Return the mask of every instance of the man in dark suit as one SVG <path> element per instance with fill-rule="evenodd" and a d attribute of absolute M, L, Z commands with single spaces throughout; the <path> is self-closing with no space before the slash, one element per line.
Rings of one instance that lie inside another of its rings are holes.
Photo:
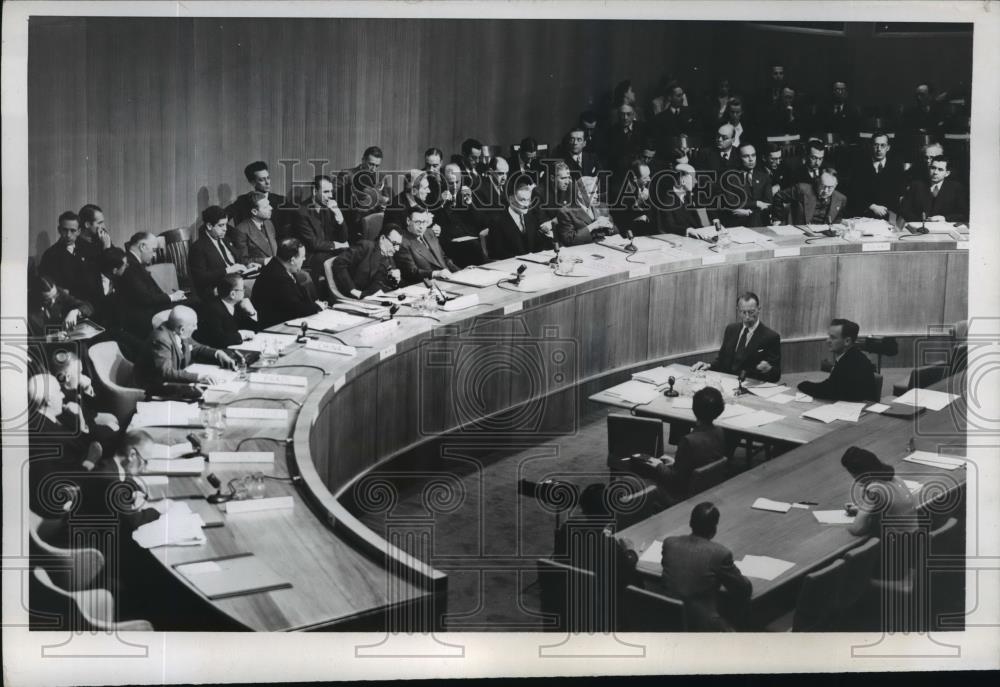
<path fill-rule="evenodd" d="M 445 254 L 438 240 L 440 229 L 433 221 L 433 215 L 429 212 L 415 207 L 410 209 L 406 219 L 406 231 L 396 258 L 397 264 L 400 267 L 405 284 L 418 283 L 427 278 L 449 277 L 452 272 L 458 271 L 458 267 Z M 434 227 L 438 227 L 436 235 Z"/>
<path fill-rule="evenodd" d="M 717 531 L 720 513 L 711 502 L 701 502 L 693 508 L 690 520 L 691 535 L 666 537 L 662 546 L 662 580 L 666 594 L 685 602 L 689 628 L 695 631 L 733 631 L 733 622 L 740 613 L 737 609 L 748 602 L 752 592 L 752 584 L 735 565 L 732 554 L 726 547 L 711 541 Z M 720 590 L 723 586 L 728 594 L 728 598 L 720 598 Z"/>
<path fill-rule="evenodd" d="M 773 215 L 776 219 L 779 215 L 779 208 L 787 208 L 787 223 L 800 225 L 807 224 L 833 224 L 839 222 L 844 215 L 848 206 L 848 198 L 836 190 L 838 179 L 836 170 L 826 167 L 813 183 L 802 183 L 781 191 L 774 197 L 775 209 Z"/>
<path fill-rule="evenodd" d="M 736 149 L 745 143 L 759 144 L 759 142 L 754 136 L 752 129 L 748 127 L 746 120 L 744 106 L 742 98 L 738 97 L 731 97 L 726 108 L 723 119 L 719 123 L 714 123 L 709 134 L 713 134 L 721 124 L 730 124 L 733 128 L 734 132 L 733 139 L 733 144 Z"/>
<path fill-rule="evenodd" d="M 338 177 L 337 199 L 343 211 L 352 235 L 359 236 L 363 233 L 362 221 L 368 215 L 382 211 L 390 200 L 389 176 L 379 173 L 383 158 L 383 152 L 379 146 L 369 146 L 363 153 L 360 164 L 353 168 L 342 173 Z"/>
<path fill-rule="evenodd" d="M 462 174 L 458 164 L 450 163 L 445 166 L 434 212 L 434 221 L 443 229 L 439 239 L 446 254 L 450 258 L 460 267 L 483 264 L 486 260 L 479 239 L 479 233 L 482 227 L 480 214 L 475 205 L 471 188 L 462 185 Z M 400 229 L 404 226 L 406 217 L 403 210 L 402 224 L 394 223 Z"/>
<path fill-rule="evenodd" d="M 723 173 L 720 185 L 720 214 L 722 222 L 727 226 L 737 226 L 758 227 L 766 225 L 765 218 L 769 216 L 772 199 L 771 179 L 767 172 L 757 166 L 757 156 L 755 146 L 750 143 L 744 143 L 739 146 L 740 170 Z"/>
<path fill-rule="evenodd" d="M 804 159 L 789 160 L 790 176 L 790 183 L 782 188 L 801 183 L 813 184 L 823 170 L 826 153 L 826 147 L 821 140 L 813 138 L 807 142 L 806 154 Z"/>
<path fill-rule="evenodd" d="M 738 157 L 733 146 L 733 142 L 735 131 L 732 125 L 727 123 L 720 126 L 717 131 L 714 148 L 705 147 L 700 152 L 694 165 L 699 171 L 713 172 L 716 176 L 716 181 L 723 171 L 737 168 L 739 163 Z"/>
<path fill-rule="evenodd" d="M 196 311 L 186 306 L 180 305 L 172 308 L 165 322 L 153 331 L 147 340 L 147 349 L 135 366 L 136 378 L 141 387 L 149 391 L 157 391 L 165 384 L 183 384 L 202 383 L 211 384 L 217 381 L 212 375 L 188 372 L 183 369 L 194 362 L 218 365 L 233 369 L 236 361 L 225 352 L 193 341 L 191 337 L 198 327 L 198 317 Z"/>
<path fill-rule="evenodd" d="M 848 192 L 851 202 L 850 215 L 872 217 L 888 220 L 890 212 L 898 212 L 900 197 L 903 192 L 904 179 L 902 167 L 889 154 L 891 148 L 888 137 L 884 132 L 875 131 L 871 140 L 871 156 L 857 166 L 852 172 Z"/>
<path fill-rule="evenodd" d="M 834 358 L 834 365 L 828 378 L 821 382 L 802 381 L 798 386 L 798 390 L 813 397 L 830 400 L 858 402 L 871 400 L 875 381 L 875 368 L 869 359 L 856 345 L 859 332 L 859 324 L 848 320 L 836 318 L 831 321 L 828 331 L 828 347 Z"/>
<path fill-rule="evenodd" d="M 89 243 L 98 251 L 112 247 L 112 242 L 103 211 L 98 205 L 88 203 L 81 208 L 78 214 L 81 229 L 78 241 Z"/>
<path fill-rule="evenodd" d="M 542 229 L 548 231 L 554 229 L 559 211 L 575 202 L 575 188 L 569 166 L 560 160 L 552 168 L 552 173 L 546 175 L 545 183 L 535 189 L 535 193 L 539 217 Z"/>
<path fill-rule="evenodd" d="M 307 269 L 311 272 L 313 279 L 319 281 L 323 274 L 323 264 L 325 260 L 346 249 L 349 244 L 348 230 L 342 212 L 333 196 L 334 188 L 332 179 L 326 175 L 318 175 L 313 179 L 311 201 L 305 206 L 297 209 L 291 214 L 290 234 L 305 246 L 308 256 Z"/>
<path fill-rule="evenodd" d="M 200 308 L 199 327 L 192 337 L 198 342 L 207 346 L 220 349 L 239 344 L 253 338 L 255 331 L 259 329 L 256 310 L 245 294 L 243 277 L 237 274 L 229 274 L 222 278 L 216 288 L 218 294 L 204 301 Z"/>
<path fill-rule="evenodd" d="M 757 96 L 755 110 L 762 113 L 769 111 L 780 104 L 786 84 L 784 65 L 778 64 L 772 64 L 769 68 L 768 85 L 761 90 Z"/>
<path fill-rule="evenodd" d="M 907 221 L 913 222 L 922 220 L 935 221 L 966 222 L 968 218 L 968 199 L 965 189 L 960 182 L 950 179 L 950 163 L 948 158 L 939 154 L 932 161 L 929 170 L 929 183 L 918 181 L 913 182 L 902 199 L 901 212 Z"/>
<path fill-rule="evenodd" d="M 212 297 L 215 286 L 228 274 L 242 274 L 249 269 L 256 269 L 260 266 L 256 264 L 245 265 L 237 260 L 235 247 L 230 243 L 226 236 L 229 229 L 228 218 L 220 206 L 214 205 L 206 208 L 201 214 L 204 225 L 200 238 L 191 244 L 188 257 L 190 275 L 197 291 L 202 300 Z"/>
<path fill-rule="evenodd" d="M 29 334 L 34 337 L 44 337 L 52 330 L 72 329 L 79 321 L 92 315 L 94 310 L 88 302 L 78 299 L 65 289 L 59 287 L 48 277 L 36 277 L 31 280 L 28 296 L 28 307 L 27 314 Z"/>
<path fill-rule="evenodd" d="M 611 212 L 616 224 L 624 232 L 629 229 L 636 235 L 646 235 L 659 233 L 656 212 L 652 206 L 650 193 L 651 173 L 649 165 L 637 159 L 630 166 L 621 187 L 612 192 Z"/>
<path fill-rule="evenodd" d="M 157 242 L 156 236 L 147 232 L 138 232 L 130 238 L 126 255 L 127 266 L 120 279 L 116 289 L 121 310 L 121 325 L 129 334 L 143 341 L 152 329 L 152 319 L 153 315 L 185 299 L 185 293 L 178 291 L 168 294 L 161 289 L 146 268 L 154 260 Z"/>
<path fill-rule="evenodd" d="M 390 202 L 384 214 L 383 224 L 394 224 L 401 227 L 405 225 L 410 210 L 415 208 L 426 211 L 430 210 L 429 201 L 431 197 L 431 176 L 422 170 L 412 169 L 403 174 L 403 189 Z M 471 188 L 466 184 L 462 184 L 462 195 L 471 194 Z M 453 169 L 458 167 L 457 163 L 449 163 Z M 461 180 L 465 180 L 459 167 L 459 176 Z M 483 184 L 488 183 L 482 179 Z"/>
<path fill-rule="evenodd" d="M 285 321 L 314 314 L 328 306 L 325 302 L 312 300 L 306 290 L 300 283 L 296 276 L 305 261 L 305 247 L 296 239 L 285 239 L 279 243 L 276 258 L 268 263 L 261 271 L 254 284 L 251 295 L 251 301 L 257 312 L 261 330 Z"/>
<path fill-rule="evenodd" d="M 811 125 L 807 118 L 807 113 L 799 105 L 796 90 L 786 86 L 782 90 L 780 101 L 769 110 L 766 123 L 768 135 L 793 135 L 807 132 Z"/>
<path fill-rule="evenodd" d="M 487 237 L 488 255 L 491 260 L 500 260 L 552 248 L 551 231 L 546 235 L 540 228 L 538 216 L 531 208 L 532 188 L 528 179 L 521 179 L 511 191 L 508 201 L 508 207 L 491 210 L 485 220 L 489 227 L 489 233 Z"/>
<path fill-rule="evenodd" d="M 941 105 L 935 101 L 932 87 L 928 82 L 918 84 L 914 96 L 916 101 L 902 113 L 900 131 L 909 134 L 925 134 L 940 135 L 944 129 L 947 113 Z"/>
<path fill-rule="evenodd" d="M 793 185 L 792 176 L 792 171 L 789 166 L 785 163 L 783 149 L 781 145 L 777 143 L 769 143 L 767 147 L 767 156 L 765 159 L 765 166 L 771 178 L 772 186 L 772 196 L 780 191 Z"/>
<path fill-rule="evenodd" d="M 825 133 L 831 133 L 837 135 L 844 141 L 850 143 L 856 138 L 860 124 L 860 111 L 849 101 L 847 85 L 845 81 L 835 81 L 832 85 L 831 97 L 829 102 L 818 111 L 817 115 L 818 123 Z"/>
<path fill-rule="evenodd" d="M 673 187 L 663 198 L 662 204 L 658 203 L 657 225 L 660 232 L 685 236 L 688 228 L 697 228 L 709 225 L 707 210 L 695 203 L 694 192 L 696 180 L 696 169 L 690 165 L 681 163 L 675 166 Z M 660 189 L 658 183 L 655 189 Z M 656 199 L 660 200 L 658 193 Z"/>
<path fill-rule="evenodd" d="M 596 154 L 586 150 L 586 140 L 584 131 L 582 127 L 575 127 L 567 133 L 565 140 L 565 148 L 566 152 L 563 159 L 574 179 L 584 176 L 595 176 L 602 166 Z"/>
<path fill-rule="evenodd" d="M 263 265 L 273 258 L 276 252 L 278 238 L 276 230 L 272 221 L 273 209 L 266 194 L 255 192 L 251 199 L 252 205 L 247 218 L 228 231 L 227 237 L 232 248 L 232 252 L 237 262 L 246 266 L 252 263 Z"/>
<path fill-rule="evenodd" d="M 670 140 L 678 136 L 695 134 L 699 132 L 700 127 L 694 110 L 685 104 L 685 93 L 683 87 L 675 82 L 667 85 L 667 107 L 656 115 L 652 122 L 661 150 L 670 150 Z"/>
<path fill-rule="evenodd" d="M 490 161 L 487 172 L 483 175 L 483 179 L 478 188 L 472 190 L 475 206 L 479 211 L 489 211 L 503 208 L 507 202 L 507 184 L 509 172 L 509 165 L 505 158 L 496 155 Z"/>
<path fill-rule="evenodd" d="M 96 397 L 91 379 L 83 373 L 83 365 L 77 354 L 71 350 L 59 347 L 53 351 L 49 364 L 49 371 L 59 382 L 64 395 L 63 412 L 58 419 L 64 426 L 73 428 L 84 434 L 89 434 L 93 440 L 101 444 L 103 456 L 108 457 L 116 444 L 120 426 L 118 419 L 114 414 L 102 410 L 97 404 Z"/>
<path fill-rule="evenodd" d="M 719 352 L 712 363 L 698 362 L 692 366 L 692 370 L 710 370 L 737 375 L 745 373 L 747 377 L 769 382 L 774 382 L 781 378 L 781 364 L 780 335 L 760 322 L 760 304 L 758 296 L 751 292 L 746 292 L 738 297 L 737 306 L 740 321 L 727 325 Z"/>
<path fill-rule="evenodd" d="M 543 181 L 544 171 L 538 157 L 538 143 L 533 137 L 525 137 L 521 141 L 516 152 L 511 161 L 511 177 L 520 176 L 526 177 L 534 186 Z"/>
<path fill-rule="evenodd" d="M 616 174 L 622 173 L 636 156 L 646 137 L 646 129 L 642 122 L 637 121 L 635 109 L 632 104 L 626 102 L 619 105 L 617 109 L 618 123 L 609 131 L 606 156 L 608 160 L 608 167 Z"/>
<path fill-rule="evenodd" d="M 402 276 L 394 261 L 394 257 L 402 242 L 400 228 L 394 224 L 388 224 L 383 226 L 377 242 L 363 240 L 337 256 L 333 261 L 332 268 L 333 275 L 337 288 L 342 294 L 360 298 L 371 295 L 380 291 L 385 292 L 393 290 L 399 286 Z"/>
<path fill-rule="evenodd" d="M 94 296 L 92 292 L 98 249 L 96 245 L 78 239 L 80 232 L 78 216 L 73 211 L 65 211 L 59 217 L 58 226 L 59 240 L 43 253 L 39 263 L 38 275 L 49 278 L 59 287 L 68 290 L 76 299 L 89 300 Z"/>
<path fill-rule="evenodd" d="M 483 144 L 476 139 L 470 138 L 463 141 L 461 145 L 461 154 L 453 154 L 450 161 L 460 167 L 463 177 L 463 183 L 473 189 L 477 188 L 481 182 L 481 174 L 484 170 L 482 166 L 482 156 Z"/>
<path fill-rule="evenodd" d="M 592 243 L 596 238 L 617 233 L 606 207 L 599 206 L 599 191 L 597 178 L 589 177 L 582 177 L 575 182 L 576 192 L 576 202 L 559 210 L 557 214 L 555 233 L 560 244 L 564 246 L 571 246 Z"/>
<path fill-rule="evenodd" d="M 254 186 L 251 191 L 237 197 L 235 201 L 225 209 L 226 215 L 235 226 L 251 218 L 252 211 L 257 204 L 255 194 L 265 194 L 274 212 L 273 222 L 278 230 L 283 230 L 288 223 L 287 212 L 283 208 L 285 201 L 284 196 L 271 192 L 271 180 L 268 165 L 263 161 L 255 161 L 245 167 L 244 173 L 247 181 Z"/>

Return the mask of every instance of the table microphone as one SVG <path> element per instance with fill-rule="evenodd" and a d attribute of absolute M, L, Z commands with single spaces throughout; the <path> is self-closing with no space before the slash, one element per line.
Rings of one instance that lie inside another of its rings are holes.
<path fill-rule="evenodd" d="M 559 260 L 560 246 L 557 240 L 556 241 L 553 235 L 553 247 L 554 255 L 549 261 L 549 265 L 557 265 Z"/>
<path fill-rule="evenodd" d="M 737 396 L 743 395 L 749 393 L 747 389 L 743 385 L 746 378 L 746 374 L 745 370 L 741 370 L 738 379 L 738 388 L 733 394 Z"/>
<path fill-rule="evenodd" d="M 669 388 L 664 392 L 664 396 L 670 398 L 678 397 L 679 393 L 674 389 L 674 385 L 676 381 L 675 376 L 669 376 L 668 379 Z"/>
<path fill-rule="evenodd" d="M 522 264 L 517 267 L 516 273 L 514 277 L 508 281 L 515 286 L 520 284 L 523 274 L 527 270 L 526 265 Z"/>
<path fill-rule="evenodd" d="M 204 455 L 203 450 L 203 446 L 200 439 L 196 434 L 192 432 L 185 437 L 192 446 L 194 450 L 191 452 L 185 454 L 181 457 L 193 457 L 201 455 Z"/>
<path fill-rule="evenodd" d="M 439 305 L 443 305 L 451 299 L 444 293 L 436 283 L 435 281 L 429 278 L 425 278 L 423 281 L 424 284 L 430 291 L 437 290 L 439 295 L 435 297 Z"/>
<path fill-rule="evenodd" d="M 629 240 L 629 244 L 624 247 L 625 251 L 632 253 L 637 252 L 637 248 L 634 244 L 634 235 L 631 229 L 626 229 L 626 236 Z"/>
<path fill-rule="evenodd" d="M 221 489 L 221 482 L 217 476 L 213 473 L 209 473 L 206 478 L 210 485 L 216 489 L 216 493 L 206 497 L 206 502 L 213 504 L 221 504 L 233 499 L 233 494 L 222 494 Z"/>
<path fill-rule="evenodd" d="M 300 326 L 300 335 L 296 339 L 296 343 L 305 343 L 308 339 L 307 335 L 309 326 L 307 321 L 303 320 Z"/>
<path fill-rule="evenodd" d="M 397 303 L 392 305 L 389 310 L 389 315 L 388 319 L 391 320 L 393 319 L 395 314 L 397 313 L 401 306 Z"/>

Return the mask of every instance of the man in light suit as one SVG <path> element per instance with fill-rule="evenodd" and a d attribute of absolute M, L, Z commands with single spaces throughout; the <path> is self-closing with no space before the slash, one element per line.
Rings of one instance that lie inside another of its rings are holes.
<path fill-rule="evenodd" d="M 935 221 L 966 222 L 968 218 L 968 199 L 964 188 L 960 182 L 950 179 L 949 159 L 943 155 L 937 155 L 932 160 L 929 169 L 929 183 L 921 180 L 914 181 L 902 199 L 901 211 L 907 221 L 913 222 L 922 220 Z"/>
<path fill-rule="evenodd" d="M 737 375 L 744 371 L 747 377 L 775 383 L 781 376 L 781 366 L 780 335 L 760 322 L 760 299 L 755 293 L 747 291 L 739 296 L 737 306 L 740 321 L 727 325 L 719 352 L 712 363 L 698 362 L 691 367 L 694 371 L 707 369 Z"/>
<path fill-rule="evenodd" d="M 662 546 L 662 579 L 666 594 L 684 601 L 690 630 L 698 631 L 734 631 L 732 622 L 739 614 L 737 608 L 748 602 L 752 592 L 752 584 L 735 565 L 731 551 L 722 545 L 711 541 L 716 534 L 720 517 L 719 511 L 710 501 L 695 505 L 690 518 L 691 535 L 666 537 Z M 720 590 L 724 587 L 729 597 L 720 598 Z M 720 605 L 726 609 L 727 619 Z"/>
<path fill-rule="evenodd" d="M 216 285 L 228 274 L 241 274 L 251 268 L 257 268 L 256 264 L 244 265 L 237 260 L 235 247 L 226 238 L 228 228 L 228 219 L 223 209 L 216 204 L 205 209 L 202 213 L 202 218 L 205 224 L 201 237 L 190 245 L 188 258 L 190 274 L 195 287 L 200 297 L 204 299 L 210 298 Z"/>
<path fill-rule="evenodd" d="M 389 291 L 395 289 L 401 281 L 401 272 L 396 266 L 394 257 L 402 242 L 402 236 L 397 225 L 388 224 L 383 226 L 377 242 L 362 240 L 335 258 L 332 265 L 332 273 L 337 288 L 342 294 L 360 298 L 382 291 Z"/>
<path fill-rule="evenodd" d="M 216 364 L 229 368 L 235 367 L 235 360 L 223 351 L 192 341 L 192 336 L 198 327 L 198 316 L 194 310 L 186 306 L 175 306 L 170 312 L 166 321 L 152 332 L 147 341 L 147 348 L 136 366 L 136 376 L 141 387 L 149 391 L 156 391 L 165 384 L 172 383 L 186 384 L 199 383 L 213 384 L 217 381 L 211 375 L 188 372 L 183 369 L 193 362 Z"/>
<path fill-rule="evenodd" d="M 274 223 L 279 229 L 284 228 L 287 223 L 287 211 L 282 211 L 285 201 L 285 197 L 279 194 L 271 193 L 271 180 L 268 165 L 263 161 L 255 161 L 245 167 L 244 172 L 246 179 L 253 186 L 252 190 L 237 197 L 235 201 L 225 209 L 226 215 L 234 225 L 238 225 L 251 217 L 251 212 L 256 204 L 256 195 L 262 193 L 266 196 L 275 213 L 283 213 L 274 217 Z"/>
<path fill-rule="evenodd" d="M 568 246 L 579 245 L 593 242 L 596 238 L 615 233 L 615 228 L 606 208 L 598 207 L 599 190 L 596 177 L 587 176 L 576 180 L 576 202 L 559 210 L 556 219 L 556 235 L 561 245 Z"/>
<path fill-rule="evenodd" d="M 441 230 L 439 226 L 433 223 L 433 214 L 418 207 L 412 207 L 408 212 L 406 220 L 406 233 L 403 237 L 397 257 L 397 263 L 401 269 L 404 283 L 418 283 L 424 279 L 447 277 L 458 270 L 457 266 L 446 256 L 438 240 Z"/>
<path fill-rule="evenodd" d="M 859 324 L 848 320 L 836 318 L 831 321 L 828 332 L 828 346 L 835 362 L 828 378 L 821 382 L 802 381 L 798 386 L 798 390 L 814 397 L 828 400 L 858 402 L 871 400 L 875 381 L 875 368 L 869 359 L 856 345 L 859 332 Z"/>
<path fill-rule="evenodd" d="M 499 260 L 534 252 L 550 249 L 552 232 L 545 233 L 540 227 L 537 213 L 531 210 L 532 186 L 528 179 L 522 178 L 517 181 L 515 188 L 510 191 L 508 207 L 491 211 L 485 221 L 489 227 L 487 242 L 489 258 L 493 260 Z"/>
<path fill-rule="evenodd" d="M 804 183 L 797 184 L 788 189 L 783 190 L 774 196 L 775 205 L 788 206 L 788 224 L 831 224 L 839 222 L 846 212 L 848 200 L 846 196 L 837 191 L 838 177 L 836 170 L 832 168 L 825 168 L 812 184 Z"/>
<path fill-rule="evenodd" d="M 254 192 L 250 200 L 249 217 L 228 231 L 228 238 L 236 260 L 244 266 L 253 263 L 264 265 L 276 255 L 278 236 L 272 220 L 273 209 L 267 194 Z"/>
<path fill-rule="evenodd" d="M 745 143 L 739 146 L 740 170 L 723 173 L 720 184 L 721 194 L 721 214 L 723 223 L 727 226 L 737 226 L 758 227 L 766 225 L 764 218 L 770 208 L 773 196 L 770 177 L 767 171 L 758 167 L 756 149 L 753 144 Z"/>

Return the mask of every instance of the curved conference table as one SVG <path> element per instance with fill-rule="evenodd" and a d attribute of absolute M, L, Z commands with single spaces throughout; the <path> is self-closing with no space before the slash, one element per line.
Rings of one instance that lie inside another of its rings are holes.
<path fill-rule="evenodd" d="M 420 533 L 401 533 L 390 542 L 364 525 L 346 505 L 362 502 L 368 511 L 390 508 L 392 496 L 370 479 L 383 465 L 429 443 L 460 439 L 502 444 L 511 437 L 550 437 L 573 428 L 587 396 L 627 379 L 637 369 L 674 362 L 689 363 L 715 352 L 724 324 L 734 319 L 736 294 L 750 289 L 761 296 L 763 321 L 782 335 L 783 372 L 818 370 L 830 317 L 847 317 L 861 323 L 862 334 L 896 335 L 902 341 L 894 368 L 914 364 L 910 339 L 927 334 L 928 327 L 967 317 L 968 235 L 948 234 L 909 235 L 851 243 L 839 238 L 813 239 L 767 229 L 756 230 L 759 240 L 720 251 L 699 240 L 675 236 L 640 238 L 632 254 L 599 244 L 563 249 L 577 259 L 571 274 L 556 273 L 548 266 L 516 258 L 487 265 L 490 287 L 445 285 L 450 292 L 478 295 L 479 305 L 454 312 L 435 311 L 431 320 L 404 306 L 381 336 L 365 338 L 378 329 L 375 321 L 338 333 L 339 340 L 358 347 L 354 357 L 299 347 L 284 354 L 275 372 L 309 378 L 305 391 L 251 384 L 224 401 L 233 405 L 287 407 L 288 422 L 234 422 L 212 449 L 275 450 L 276 462 L 264 471 L 294 478 L 294 483 L 268 481 L 268 495 L 291 495 L 295 508 L 226 516 L 225 526 L 204 530 L 209 541 L 202 547 L 170 547 L 151 550 L 165 566 L 251 550 L 293 585 L 289 588 L 210 602 L 238 626 L 258 630 L 321 629 L 433 629 L 445 608 L 447 576 L 405 550 L 421 550 Z M 224 481 L 260 468 L 259 464 L 208 465 Z M 172 480 L 170 491 L 211 492 L 203 477 Z M 528 266 L 519 284 L 503 283 L 520 265 Z M 811 544 L 835 553 L 844 542 L 822 541 Z M 766 464 L 743 475 L 746 480 L 776 469 Z M 841 440 L 854 441 L 867 424 L 862 422 Z M 298 328 L 280 324 L 269 331 L 296 334 Z M 254 400 L 263 396 L 294 399 L 296 403 Z M 838 442 L 834 435 L 816 441 Z"/>

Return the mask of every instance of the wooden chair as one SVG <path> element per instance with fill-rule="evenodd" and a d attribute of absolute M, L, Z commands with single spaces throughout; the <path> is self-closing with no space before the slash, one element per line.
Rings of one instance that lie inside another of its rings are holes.
<path fill-rule="evenodd" d="M 167 308 L 166 310 L 162 310 L 153 315 L 151 320 L 152 328 L 155 329 L 165 323 L 169 317 L 171 310 Z"/>
<path fill-rule="evenodd" d="M 31 573 L 36 583 L 32 595 L 32 605 L 35 605 L 35 597 L 43 596 L 43 605 L 53 605 L 57 608 L 68 608 L 70 629 L 86 631 L 153 631 L 153 627 L 147 620 L 131 620 L 116 622 L 114 600 L 112 594 L 107 589 L 91 589 L 76 591 L 66 591 L 53 582 L 46 570 L 36 566 Z M 42 594 L 36 594 L 34 590 L 39 590 Z M 59 604 L 59 599 L 65 603 Z"/>
<path fill-rule="evenodd" d="M 362 218 L 362 231 L 364 239 L 376 242 L 383 226 L 384 212 L 376 212 Z"/>
<path fill-rule="evenodd" d="M 656 592 L 629 585 L 624 591 L 617 630 L 625 632 L 685 632 L 687 628 L 685 605 L 682 601 Z"/>
<path fill-rule="evenodd" d="M 488 253 L 488 248 L 487 243 L 490 230 L 488 227 L 483 229 L 479 233 L 479 238 L 481 250 L 484 257 L 487 261 L 490 260 Z"/>
<path fill-rule="evenodd" d="M 95 548 L 67 549 L 49 544 L 42 539 L 39 532 L 46 520 L 29 510 L 29 554 L 32 565 L 39 566 L 47 571 L 47 577 L 64 590 L 80 590 L 88 588 L 104 567 L 105 559 L 102 553 Z"/>
<path fill-rule="evenodd" d="M 164 252 L 166 260 L 175 266 L 179 283 L 186 286 L 190 286 L 190 276 L 188 266 L 188 258 L 191 236 L 188 228 L 182 227 L 162 232 L 159 236 L 164 241 Z"/>
<path fill-rule="evenodd" d="M 333 275 L 332 268 L 332 264 L 336 257 L 332 257 L 325 260 L 323 264 L 324 273 L 328 287 L 333 297 L 335 302 L 346 301 L 358 301 L 352 296 L 341 293 L 336 285 Z"/>
<path fill-rule="evenodd" d="M 838 602 L 841 595 L 846 563 L 844 559 L 839 559 L 825 567 L 806 575 L 800 588 L 795 607 L 792 611 L 767 625 L 767 631 L 819 632 L 831 629 L 831 625 L 839 610 Z"/>
<path fill-rule="evenodd" d="M 134 365 L 121 354 L 118 343 L 114 341 L 104 341 L 88 347 L 87 354 L 95 374 L 99 405 L 106 407 L 115 415 L 121 426 L 125 427 L 135 411 L 137 402 L 145 398 L 145 391 L 134 386 Z"/>
<path fill-rule="evenodd" d="M 593 572 L 550 559 L 538 559 L 537 564 L 538 579 L 541 592 L 541 611 L 556 617 L 553 625 L 547 625 L 546 630 L 568 632 L 602 632 L 608 629 L 609 622 L 608 603 L 610 592 L 602 587 Z"/>
<path fill-rule="evenodd" d="M 873 402 L 877 402 L 881 399 L 882 395 L 883 382 L 884 380 L 882 375 L 876 372 L 873 379 L 872 386 L 868 393 L 867 400 Z"/>
<path fill-rule="evenodd" d="M 641 453 L 656 457 L 662 456 L 664 447 L 663 422 L 655 418 L 643 418 L 611 413 L 607 418 L 608 453 L 607 464 L 613 471 L 625 471 L 627 460 L 632 454 Z"/>
<path fill-rule="evenodd" d="M 146 266 L 147 269 L 157 284 L 166 294 L 179 289 L 179 283 L 177 269 L 173 262 L 162 262 Z"/>
<path fill-rule="evenodd" d="M 727 458 L 723 457 L 706 465 L 700 467 L 694 470 L 691 476 L 690 483 L 689 494 L 694 495 L 707 490 L 723 482 L 727 477 L 727 466 L 728 462 Z"/>

